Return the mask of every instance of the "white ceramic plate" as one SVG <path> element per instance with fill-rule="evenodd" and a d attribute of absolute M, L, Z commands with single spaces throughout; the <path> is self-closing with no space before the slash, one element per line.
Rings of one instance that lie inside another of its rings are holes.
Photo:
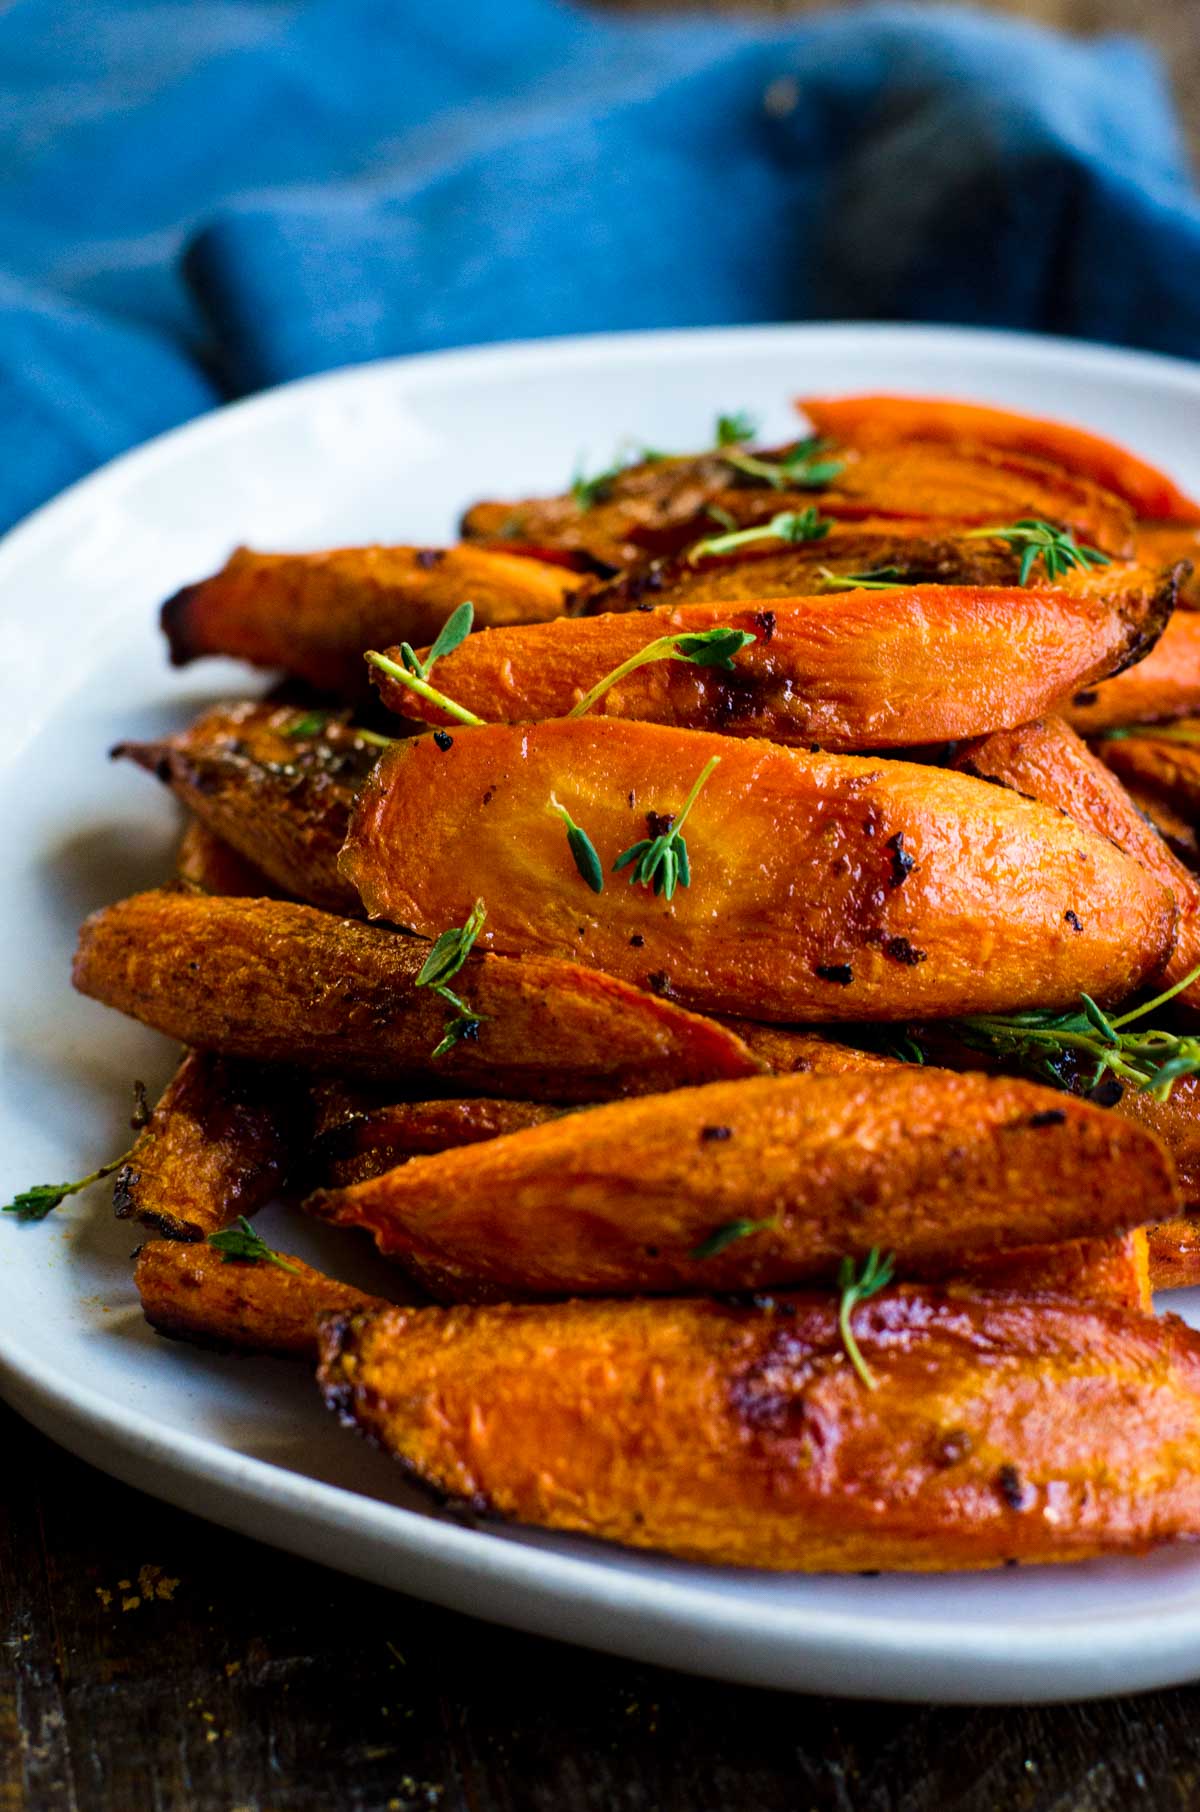
<path fill-rule="evenodd" d="M 0 897 L 4 1047 L 0 1083 L 0 1200 L 22 1185 L 81 1174 L 124 1147 L 131 1077 L 164 1082 L 174 1055 L 162 1039 L 71 993 L 67 972 L 76 929 L 84 912 L 165 876 L 178 823 L 169 798 L 139 771 L 104 760 L 112 741 L 178 723 L 203 702 L 259 683 L 234 664 L 207 663 L 173 676 L 154 625 L 156 604 L 179 584 L 215 568 L 236 541 L 281 548 L 450 538 L 459 506 L 479 495 L 559 489 L 581 459 L 597 470 L 626 434 L 681 448 L 705 443 L 716 411 L 747 407 L 780 439 L 789 433 L 791 394 L 876 388 L 978 397 L 1076 421 L 1127 440 L 1200 490 L 1200 370 L 1163 360 L 1043 340 L 935 329 L 848 326 L 618 336 L 485 349 L 362 367 L 288 387 L 178 430 L 83 482 L 15 531 L 0 548 L 5 660 L 0 675 L 0 766 L 6 884 Z M 700 1569 L 576 1540 L 465 1526 L 440 1516 L 399 1481 L 393 1465 L 333 1424 L 301 1368 L 206 1355 L 154 1337 L 142 1322 L 128 1273 L 135 1232 L 111 1219 L 103 1186 L 36 1226 L 0 1223 L 0 1389 L 31 1420 L 100 1468 L 219 1522 L 331 1565 L 497 1621 L 690 1670 L 781 1687 L 896 1698 L 980 1701 L 1097 1696 L 1200 1675 L 1200 1560 L 1175 1549 L 1136 1563 L 923 1578 L 796 1578 Z M 287 1227 L 287 1243 L 344 1270 L 359 1251 L 316 1229 Z"/>

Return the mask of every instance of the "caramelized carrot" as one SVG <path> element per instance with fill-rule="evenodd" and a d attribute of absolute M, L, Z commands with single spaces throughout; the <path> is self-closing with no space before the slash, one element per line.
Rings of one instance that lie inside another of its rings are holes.
<path fill-rule="evenodd" d="M 1200 711 L 1200 611 L 1181 611 L 1172 616 L 1156 645 L 1142 661 L 1117 676 L 1076 692 L 1060 707 L 1064 716 L 1082 735 L 1090 736 L 1105 729 L 1181 717 Z"/>
<path fill-rule="evenodd" d="M 1137 529 L 1138 560 L 1163 572 L 1174 567 L 1180 570 L 1179 606 L 1186 609 L 1200 609 L 1200 527 L 1184 523 L 1167 521 L 1163 522 L 1140 522 Z"/>
<path fill-rule="evenodd" d="M 1141 1552 L 1164 1540 L 1200 1535 L 1200 1338 L 1177 1319 L 1046 1298 L 910 1287 L 878 1295 L 855 1310 L 851 1330 L 877 1389 L 867 1389 L 846 1358 L 833 1294 L 787 1296 L 750 1307 L 694 1300 L 384 1310 L 331 1317 L 322 1327 L 319 1378 L 328 1406 L 403 1461 L 408 1471 L 436 1490 L 518 1522 L 597 1536 L 694 1560 L 784 1570 L 949 1569 Z"/>
<path fill-rule="evenodd" d="M 846 1251 L 893 1250 L 902 1276 L 945 1275 L 961 1258 L 1006 1248 L 1114 1233 L 1166 1216 L 1178 1198 L 1169 1159 L 1153 1135 L 1101 1109 L 1026 1081 L 899 1066 L 862 1075 L 796 1075 L 717 1084 L 601 1107 L 469 1147 L 415 1159 L 369 1182 L 308 1197 L 307 1210 L 337 1224 L 363 1227 L 434 1296 L 443 1300 L 510 1300 L 539 1295 L 615 1295 L 759 1288 L 833 1276 Z"/>
<path fill-rule="evenodd" d="M 478 626 L 543 620 L 564 611 L 583 582 L 559 566 L 488 549 L 461 546 L 437 549 L 374 546 L 305 554 L 262 554 L 240 547 L 218 574 L 180 590 L 162 606 L 162 623 L 174 664 L 183 665 L 203 655 L 223 654 L 289 673 L 320 689 L 353 698 L 367 691 L 363 651 L 402 639 L 414 644 L 430 641 L 462 601 L 473 601 Z"/>
<path fill-rule="evenodd" d="M 419 940 L 284 902 L 228 899 L 162 891 L 138 895 L 91 915 L 82 928 L 73 971 L 76 988 L 184 1042 L 231 1055 L 388 1080 L 417 1079 L 444 1092 L 455 1088 L 552 1101 L 587 1101 L 760 1072 L 763 1064 L 727 1029 L 609 976 L 563 962 L 473 957 L 455 979 L 455 989 L 481 1021 L 476 1038 L 462 1038 L 439 1059 L 432 1055 L 443 1034 L 448 1009 L 416 979 L 430 948 Z"/>
<path fill-rule="evenodd" d="M 816 742 L 833 751 L 865 750 L 950 740 L 1024 722 L 1067 692 L 1112 672 L 1153 644 L 1174 606 L 1171 582 L 1088 597 L 1050 588 L 973 589 L 931 586 L 730 604 L 718 601 L 535 625 L 473 636 L 438 664 L 437 687 L 485 721 L 516 723 L 566 716 L 602 678 L 660 638 L 730 627 L 753 637 L 727 668 L 664 659 L 637 668 L 599 699 L 593 713 L 798 745 Z M 395 711 L 449 725 L 452 717 L 376 670 L 381 697 Z"/>
<path fill-rule="evenodd" d="M 1028 1294 L 1047 1293 L 1071 1297 L 1082 1302 L 1107 1302 L 1132 1310 L 1151 1310 L 1150 1240 L 1144 1227 L 1119 1236 L 1075 1240 L 981 1255 L 954 1266 L 955 1277 L 976 1287 Z"/>
<path fill-rule="evenodd" d="M 313 1360 L 317 1354 L 317 1325 L 322 1314 L 386 1308 L 386 1301 L 328 1277 L 290 1254 L 278 1254 L 290 1270 L 269 1262 L 229 1262 L 213 1247 L 182 1244 L 173 1240 L 154 1240 L 140 1248 L 133 1276 L 146 1319 L 159 1333 L 205 1346 Z"/>
<path fill-rule="evenodd" d="M 1195 735 L 1195 744 L 1155 735 L 1155 726 L 1150 725 L 1127 737 L 1098 740 L 1096 746 L 1098 757 L 1126 784 L 1131 782 L 1149 788 L 1194 823 L 1200 818 L 1200 718 L 1184 718 L 1175 727 L 1182 733 Z"/>
<path fill-rule="evenodd" d="M 1154 1290 L 1197 1287 L 1200 1283 L 1200 1214 L 1192 1213 L 1148 1228 L 1149 1267 L 1151 1284 Z"/>
<path fill-rule="evenodd" d="M 315 1126 L 309 1159 L 316 1178 L 329 1187 L 344 1187 L 380 1175 L 411 1158 L 482 1142 L 553 1119 L 566 1110 L 542 1103 L 483 1098 L 381 1103 L 339 1081 L 326 1082 L 315 1087 Z"/>
<path fill-rule="evenodd" d="M 1168 475 L 1116 443 L 1078 427 L 981 404 L 888 394 L 874 394 L 835 398 L 800 398 L 796 404 L 818 434 L 865 450 L 912 442 L 969 443 L 1048 460 L 1095 483 L 1127 502 L 1139 517 L 1166 518 L 1185 523 L 1200 523 L 1200 505 L 1187 496 Z"/>
<path fill-rule="evenodd" d="M 277 891 L 266 875 L 235 850 L 198 818 L 189 816 L 176 853 L 175 872 L 179 881 L 201 892 L 242 897 L 268 897 Z"/>
<path fill-rule="evenodd" d="M 587 718 L 519 729 L 495 726 L 458 733 L 447 751 L 426 735 L 385 753 L 358 802 L 341 864 L 371 913 L 432 935 L 464 922 L 478 896 L 488 907 L 480 942 L 502 951 L 567 955 L 702 1008 L 776 1022 L 939 1016 L 1075 1003 L 1080 993 L 1118 1001 L 1159 968 L 1172 944 L 1175 908 L 1167 889 L 1110 844 L 1051 810 L 965 776 L 899 762 L 811 754 L 664 727 Z M 685 825 L 691 877 L 670 900 L 611 868 L 621 851 L 666 832 L 711 758 L 718 758 Z M 581 879 L 552 798 L 586 831 L 607 875 L 599 897 Z"/>

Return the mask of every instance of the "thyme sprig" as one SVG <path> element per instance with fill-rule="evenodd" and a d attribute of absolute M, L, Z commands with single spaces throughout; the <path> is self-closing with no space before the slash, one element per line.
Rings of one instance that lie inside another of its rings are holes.
<path fill-rule="evenodd" d="M 772 1229 L 778 1224 L 774 1217 L 760 1220 L 737 1218 L 718 1226 L 702 1241 L 690 1251 L 689 1256 L 693 1261 L 704 1261 L 716 1257 L 737 1241 L 759 1232 Z"/>
<path fill-rule="evenodd" d="M 1036 561 L 1041 557 L 1046 578 L 1052 581 L 1073 568 L 1089 569 L 1111 564 L 1110 556 L 1091 546 L 1077 543 L 1071 534 L 1041 519 L 1020 519 L 1009 525 L 984 527 L 966 532 L 966 538 L 996 539 L 1004 542 L 1014 551 L 1020 551 L 1019 584 L 1026 584 Z"/>
<path fill-rule="evenodd" d="M 1200 979 L 1200 963 L 1174 985 L 1121 1016 L 1107 1015 L 1088 995 L 1082 995 L 1079 1007 L 1062 1013 L 1036 1009 L 1008 1015 L 976 1015 L 956 1021 L 956 1029 L 967 1044 L 1031 1070 L 1060 1087 L 1070 1086 L 1072 1066 L 1091 1066 L 1086 1088 L 1093 1092 L 1107 1073 L 1162 1102 L 1168 1099 L 1175 1082 L 1188 1075 L 1200 1074 L 1200 1038 L 1160 1029 L 1128 1030 Z"/>
<path fill-rule="evenodd" d="M 442 626 L 426 657 L 422 660 L 407 642 L 401 642 L 400 649 L 402 662 L 408 672 L 428 682 L 432 668 L 439 659 L 457 649 L 472 631 L 474 618 L 474 604 L 468 600 L 459 605 Z"/>
<path fill-rule="evenodd" d="M 706 764 L 694 783 L 680 812 L 672 821 L 669 829 L 655 837 L 641 840 L 621 853 L 613 864 L 613 873 L 631 866 L 630 884 L 651 887 L 655 895 L 663 895 L 668 901 L 672 899 L 677 885 L 689 886 L 691 877 L 690 861 L 686 841 L 682 835 L 683 826 L 702 788 L 722 758 L 714 755 Z"/>
<path fill-rule="evenodd" d="M 266 1262 L 294 1275 L 301 1275 L 298 1267 L 288 1262 L 259 1236 L 245 1216 L 239 1216 L 236 1224 L 207 1236 L 207 1243 L 222 1254 L 225 1263 L 237 1262 L 252 1263 Z"/>
<path fill-rule="evenodd" d="M 834 482 L 844 470 L 845 461 L 820 457 L 830 449 L 830 443 L 818 437 L 811 437 L 799 443 L 778 459 L 769 459 L 743 452 L 729 452 L 725 454 L 726 461 L 738 474 L 776 490 L 821 488 Z"/>
<path fill-rule="evenodd" d="M 486 909 L 482 900 L 478 898 L 464 925 L 444 930 L 435 941 L 416 979 L 416 987 L 430 987 L 453 1011 L 444 1024 L 442 1038 L 431 1054 L 434 1059 L 443 1055 L 461 1041 L 473 1041 L 478 1035 L 484 1016 L 472 1010 L 448 985 L 465 964 L 486 918 Z"/>
<path fill-rule="evenodd" d="M 825 590 L 837 592 L 856 590 L 890 590 L 907 582 L 905 576 L 900 568 L 893 566 L 883 566 L 861 572 L 840 574 L 824 566 L 817 570 Z"/>
<path fill-rule="evenodd" d="M 719 414 L 715 426 L 715 444 L 718 449 L 741 446 L 754 440 L 758 432 L 758 421 L 746 411 L 735 411 L 728 414 Z"/>
<path fill-rule="evenodd" d="M 565 826 L 568 846 L 580 876 L 594 893 L 600 894 L 603 890 L 604 882 L 603 868 L 597 852 L 586 832 L 573 819 L 569 810 L 551 793 L 548 808 L 551 812 L 560 817 Z"/>
<path fill-rule="evenodd" d="M 837 1280 L 840 1297 L 838 1317 L 838 1329 L 843 1346 L 852 1365 L 865 1387 L 873 1392 L 877 1387 L 877 1381 L 864 1360 L 853 1331 L 852 1318 L 855 1308 L 881 1291 L 891 1282 L 894 1274 L 894 1255 L 883 1256 L 878 1248 L 872 1247 L 859 1273 L 850 1256 L 842 1258 Z"/>
<path fill-rule="evenodd" d="M 281 730 L 281 734 L 289 739 L 300 739 L 324 735 L 333 723 L 342 724 L 342 720 L 337 713 L 326 710 L 314 710 L 302 713 Z M 373 746 L 383 748 L 392 746 L 398 739 L 352 724 L 344 724 L 346 731 L 358 741 Z"/>
<path fill-rule="evenodd" d="M 600 679 L 567 714 L 571 719 L 583 716 L 614 686 L 641 666 L 669 659 L 678 660 L 703 667 L 718 667 L 728 671 L 733 669 L 734 657 L 745 647 L 756 640 L 755 633 L 726 626 L 719 626 L 705 631 L 670 634 L 654 639 Z"/>
<path fill-rule="evenodd" d="M 368 650 L 364 657 L 368 664 L 377 668 L 406 688 L 441 710 L 458 722 L 473 727 L 482 727 L 486 721 L 435 688 L 417 674 L 375 650 Z"/>
<path fill-rule="evenodd" d="M 687 554 L 688 563 L 696 564 L 704 558 L 723 557 L 760 541 L 779 540 L 789 544 L 797 544 L 824 539 L 832 526 L 831 520 L 821 517 L 815 506 L 808 506 L 802 511 L 780 511 L 766 523 L 700 540 L 691 546 Z"/>
<path fill-rule="evenodd" d="M 19 1192 L 0 1211 L 14 1216 L 21 1222 L 34 1222 L 43 1220 L 68 1197 L 78 1193 L 116 1171 L 127 1161 L 131 1154 L 127 1153 L 99 1167 L 91 1173 L 75 1181 L 56 1185 L 38 1185 Z"/>

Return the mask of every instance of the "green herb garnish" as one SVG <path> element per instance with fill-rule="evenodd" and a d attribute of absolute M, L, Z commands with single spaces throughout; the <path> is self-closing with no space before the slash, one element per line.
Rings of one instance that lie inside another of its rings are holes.
<path fill-rule="evenodd" d="M 237 1224 L 207 1236 L 207 1243 L 221 1253 L 225 1262 L 269 1263 L 294 1275 L 301 1275 L 298 1267 L 288 1262 L 259 1236 L 245 1216 L 239 1216 Z"/>
<path fill-rule="evenodd" d="M 734 1243 L 757 1232 L 773 1229 L 777 1223 L 774 1217 L 757 1221 L 743 1218 L 739 1218 L 720 1225 L 690 1252 L 690 1259 L 702 1261 L 716 1257 Z"/>
<path fill-rule="evenodd" d="M 662 450 L 646 445 L 627 442 L 618 452 L 611 465 L 603 471 L 590 478 L 584 476 L 581 470 L 576 472 L 569 491 L 581 509 L 588 510 L 610 499 L 615 482 L 627 471 L 638 465 L 658 463 L 672 456 Z"/>
<path fill-rule="evenodd" d="M 883 566 L 863 572 L 840 574 L 823 567 L 818 569 L 818 575 L 827 591 L 845 591 L 862 589 L 873 590 L 890 590 L 906 582 L 905 575 L 899 567 Z"/>
<path fill-rule="evenodd" d="M 437 660 L 457 649 L 472 631 L 474 616 L 474 607 L 472 601 L 464 601 L 455 610 L 443 625 L 427 655 L 422 661 L 407 642 L 400 643 L 401 662 L 409 673 L 427 681 Z"/>
<path fill-rule="evenodd" d="M 1060 530 L 1042 519 L 1019 519 L 1011 525 L 986 527 L 966 532 L 966 538 L 989 538 L 1003 541 L 1014 551 L 1020 551 L 1019 584 L 1026 584 L 1036 560 L 1041 556 L 1046 578 L 1052 580 L 1074 568 L 1088 569 L 1111 564 L 1111 557 L 1093 547 L 1078 544 L 1068 531 Z"/>
<path fill-rule="evenodd" d="M 296 718 L 282 730 L 282 734 L 289 738 L 297 738 L 320 735 L 328 728 L 333 714 L 328 711 L 310 711 L 302 714 Z"/>
<path fill-rule="evenodd" d="M 799 512 L 779 512 L 764 524 L 704 539 L 694 544 L 687 552 L 688 563 L 696 564 L 703 558 L 724 556 L 754 543 L 765 540 L 780 540 L 786 543 L 797 544 L 823 539 L 829 532 L 833 522 L 821 516 L 814 505 Z"/>
<path fill-rule="evenodd" d="M 1109 729 L 1099 733 L 1096 740 L 1107 741 L 1143 738 L 1195 746 L 1200 745 L 1200 723 L 1194 722 L 1133 725 Z"/>
<path fill-rule="evenodd" d="M 1187 1075 L 1200 1074 L 1200 1038 L 1154 1029 L 1131 1031 L 1127 1029 L 1200 979 L 1200 963 L 1176 984 L 1133 1010 L 1118 1016 L 1106 1015 L 1090 997 L 1082 995 L 1079 1008 L 1060 1013 L 1038 1009 L 1006 1015 L 977 1015 L 954 1022 L 954 1028 L 968 1045 L 992 1053 L 1065 1089 L 1071 1086 L 1073 1065 L 1092 1066 L 1086 1092 L 1094 1090 L 1107 1072 L 1162 1101 L 1168 1100 L 1174 1083 Z"/>
<path fill-rule="evenodd" d="M 377 651 L 368 650 L 364 657 L 368 664 L 374 666 L 402 685 L 441 710 L 458 722 L 470 726 L 479 727 L 484 725 L 485 721 L 432 686 L 423 678 Z"/>
<path fill-rule="evenodd" d="M 715 428 L 715 443 L 718 449 L 742 445 L 753 440 L 758 432 L 758 424 L 755 418 L 744 411 L 738 411 L 728 414 L 722 414 L 717 417 Z"/>
<path fill-rule="evenodd" d="M 630 884 L 652 887 L 654 893 L 671 901 L 677 885 L 690 886 L 691 871 L 687 845 L 681 833 L 685 822 L 701 789 L 722 758 L 713 755 L 694 782 L 682 809 L 667 831 L 655 837 L 643 839 L 623 852 L 612 865 L 614 873 L 631 865 Z"/>
<path fill-rule="evenodd" d="M 117 1170 L 126 1162 L 131 1154 L 127 1152 L 76 1181 L 57 1185 L 39 1185 L 20 1192 L 8 1203 L 3 1205 L 2 1212 L 14 1215 L 21 1222 L 43 1221 L 67 1197 L 78 1193 Z"/>
<path fill-rule="evenodd" d="M 560 817 L 565 826 L 568 846 L 580 876 L 597 895 L 603 891 L 604 879 L 602 866 L 595 848 L 587 834 L 573 819 L 568 810 L 552 793 L 550 797 L 548 809 Z"/>
<path fill-rule="evenodd" d="M 482 900 L 477 900 L 464 925 L 444 930 L 435 941 L 416 979 L 417 987 L 429 987 L 454 1011 L 443 1026 L 443 1037 L 432 1053 L 433 1058 L 440 1057 L 460 1041 L 476 1039 L 484 1017 L 474 1011 L 447 985 L 465 964 L 485 920 L 486 910 Z"/>
<path fill-rule="evenodd" d="M 855 1308 L 888 1286 L 894 1276 L 894 1255 L 882 1256 L 878 1248 L 872 1247 L 860 1273 L 856 1273 L 853 1259 L 847 1256 L 842 1259 L 837 1279 L 840 1296 L 838 1327 L 844 1349 L 859 1377 L 868 1390 L 875 1391 L 877 1383 L 862 1355 L 853 1331 L 851 1319 Z"/>
<path fill-rule="evenodd" d="M 703 667 L 719 667 L 731 672 L 736 654 L 757 639 L 753 632 L 721 626 L 706 631 L 668 635 L 654 639 L 598 681 L 567 715 L 575 719 L 587 713 L 613 686 L 641 666 L 668 659 L 678 660 Z"/>
<path fill-rule="evenodd" d="M 730 452 L 725 455 L 726 462 L 742 476 L 767 485 L 776 490 L 822 488 L 837 479 L 844 469 L 845 461 L 836 459 L 823 459 L 819 456 L 829 449 L 830 443 L 817 437 L 812 437 L 801 442 L 776 461 L 741 452 Z"/>

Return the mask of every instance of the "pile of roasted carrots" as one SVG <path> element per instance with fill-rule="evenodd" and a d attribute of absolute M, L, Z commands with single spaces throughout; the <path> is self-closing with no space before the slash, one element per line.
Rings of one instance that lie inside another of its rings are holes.
<path fill-rule="evenodd" d="M 1154 468 L 1084 431 L 967 404 L 864 396 L 803 403 L 804 437 L 762 450 L 744 417 L 720 417 L 711 449 L 688 457 L 642 449 L 553 498 L 475 504 L 457 546 L 234 556 L 221 572 L 169 599 L 162 617 L 174 661 L 230 654 L 286 676 L 267 698 L 210 711 L 181 733 L 115 750 L 168 784 L 190 813 L 173 883 L 95 913 L 80 934 L 75 986 L 184 1043 L 188 1053 L 115 1175 L 115 1210 L 152 1230 L 135 1269 L 146 1317 L 164 1334 L 315 1361 L 326 1401 L 436 1491 L 485 1512 L 715 1562 L 793 1569 L 947 1568 L 1075 1559 L 1200 1536 L 1200 1335 L 1151 1309 L 1150 1291 L 1200 1280 L 1200 1001 L 1200 509 Z M 388 1301 L 365 1295 L 266 1245 L 249 1217 L 281 1193 L 324 1221 L 367 1231 L 396 1268 Z M 33 1189 L 11 1206 L 32 1220 L 65 1192 Z"/>

